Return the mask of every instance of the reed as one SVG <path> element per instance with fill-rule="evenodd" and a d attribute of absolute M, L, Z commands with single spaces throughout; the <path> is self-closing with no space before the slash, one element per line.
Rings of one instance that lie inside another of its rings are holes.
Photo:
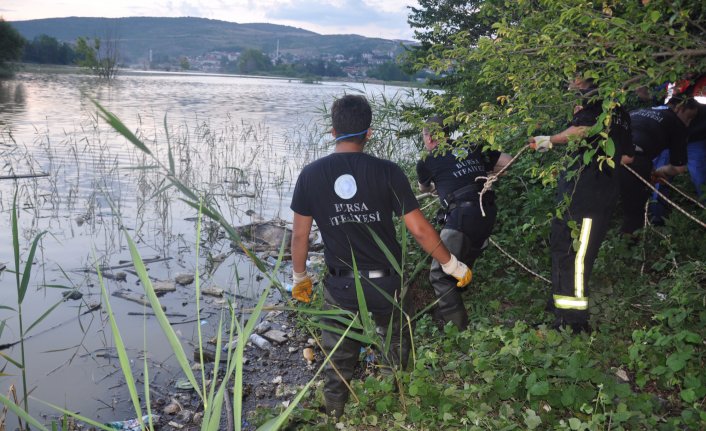
<path fill-rule="evenodd" d="M 163 331 L 168 338 L 183 372 L 196 391 L 201 396 L 205 412 L 202 426 L 203 430 L 220 430 L 221 412 L 228 382 L 233 381 L 233 422 L 235 431 L 239 431 L 242 425 L 243 407 L 242 398 L 243 380 L 242 367 L 245 344 L 253 330 L 264 305 L 270 289 L 274 287 L 284 292 L 283 287 L 277 276 L 285 248 L 284 241 L 281 245 L 276 263 L 272 269 L 254 253 L 245 246 L 234 226 L 228 222 L 216 207 L 195 192 L 176 175 L 176 164 L 174 160 L 174 152 L 167 138 L 167 159 L 166 164 L 153 157 L 152 161 L 157 164 L 165 175 L 168 183 L 165 187 L 174 187 L 180 192 L 185 203 L 198 211 L 197 245 L 200 239 L 201 214 L 205 215 L 222 227 L 233 242 L 238 245 L 270 283 L 261 294 L 257 304 L 244 324 L 238 320 L 233 305 L 229 306 L 230 328 L 228 335 L 230 341 L 237 337 L 235 349 L 231 350 L 232 343 L 228 344 L 227 358 L 225 374 L 220 383 L 213 382 L 211 388 L 200 387 L 194 377 L 176 336 L 159 304 L 158 299 L 151 286 L 151 282 L 140 260 L 134 242 L 128 237 L 132 257 L 148 298 L 157 316 Z M 138 138 L 114 115 L 96 103 L 100 116 L 109 124 L 148 156 L 153 156 L 151 150 Z M 262 429 L 276 429 L 283 424 L 311 385 L 311 381 L 278 417 L 264 425 Z M 222 319 L 220 320 L 217 341 L 217 357 L 220 353 Z M 328 356 L 320 368 L 319 373 L 328 360 Z M 199 345 L 201 350 L 202 341 L 199 335 Z M 219 356 L 214 363 L 219 364 Z M 165 129 L 168 129 L 165 118 Z"/>

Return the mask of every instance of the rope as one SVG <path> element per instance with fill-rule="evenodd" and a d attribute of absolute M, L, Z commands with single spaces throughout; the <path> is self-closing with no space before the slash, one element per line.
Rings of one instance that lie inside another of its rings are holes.
<path fill-rule="evenodd" d="M 509 258 L 519 266 L 531 274 L 549 284 L 551 284 L 551 281 L 539 274 L 531 270 L 516 259 L 507 252 L 496 243 L 493 239 L 489 237 L 488 241 L 493 245 L 502 253 Z"/>
<path fill-rule="evenodd" d="M 510 167 L 523 152 L 529 148 L 529 146 L 525 146 L 518 151 L 515 155 L 501 170 L 494 174 L 487 176 L 480 176 L 476 177 L 476 182 L 480 179 L 486 180 L 485 181 L 483 188 L 479 193 L 479 202 L 482 215 L 484 217 L 486 216 L 483 205 L 483 196 L 486 191 L 492 190 L 492 186 L 495 181 Z"/>
<path fill-rule="evenodd" d="M 703 209 L 706 209 L 706 206 L 705 206 L 700 202 L 696 199 L 690 196 L 672 184 L 668 181 L 662 180 L 660 178 L 660 183 L 666 185 L 690 201 L 698 206 Z"/>
<path fill-rule="evenodd" d="M 706 229 L 706 224 L 693 216 L 687 212 L 682 208 L 676 204 L 663 194 L 660 192 L 651 184 L 630 167 L 625 164 L 621 164 L 625 168 L 657 194 L 659 196 L 679 211 L 692 220 L 697 223 L 701 226 Z"/>

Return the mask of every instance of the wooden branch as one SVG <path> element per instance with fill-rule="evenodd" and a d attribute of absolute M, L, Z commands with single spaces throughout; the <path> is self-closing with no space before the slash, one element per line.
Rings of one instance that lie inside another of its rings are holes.
<path fill-rule="evenodd" d="M 691 56 L 706 56 L 706 49 L 683 49 L 685 50 L 671 51 L 666 51 L 654 53 L 653 52 L 652 57 L 668 57 Z"/>

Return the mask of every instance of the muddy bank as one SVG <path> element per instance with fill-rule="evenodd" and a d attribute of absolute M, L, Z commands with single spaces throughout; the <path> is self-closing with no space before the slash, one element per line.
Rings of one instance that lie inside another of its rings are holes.
<path fill-rule="evenodd" d="M 296 326 L 296 315 L 288 311 L 271 311 L 266 313 L 245 347 L 243 370 L 243 430 L 255 429 L 248 419 L 256 409 L 286 407 L 288 403 L 308 381 L 312 379 L 322 359 L 322 355 L 309 334 Z M 203 415 L 203 406 L 200 398 L 184 379 L 176 379 L 169 386 L 155 389 L 153 397 L 152 410 L 159 415 L 158 426 L 163 430 L 199 429 Z M 204 356 L 206 379 L 210 381 L 214 378 L 214 366 L 215 346 L 210 342 L 204 349 Z M 225 429 L 228 425 L 228 416 L 232 417 L 232 382 L 229 386 L 229 399 L 225 402 L 222 417 L 221 428 Z M 199 366 L 199 351 L 195 347 L 193 354 L 195 374 L 200 375 Z M 224 357 L 226 353 L 222 351 L 218 379 L 222 377 L 226 363 Z M 286 305 L 280 302 L 279 306 Z"/>

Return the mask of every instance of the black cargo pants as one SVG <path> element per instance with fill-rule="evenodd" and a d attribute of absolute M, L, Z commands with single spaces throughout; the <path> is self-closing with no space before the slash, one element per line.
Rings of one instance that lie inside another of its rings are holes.
<path fill-rule="evenodd" d="M 446 224 L 440 233 L 441 240 L 450 252 L 471 269 L 476 260 L 487 246 L 487 240 L 491 233 L 495 223 L 497 213 L 497 209 L 492 199 L 483 202 L 484 216 L 475 192 L 475 198 L 463 203 L 449 214 Z M 468 315 L 462 299 L 462 290 L 456 286 L 457 280 L 451 276 L 444 273 L 439 262 L 433 259 L 431 266 L 429 279 L 439 300 L 437 304 L 440 316 L 447 322 L 452 322 L 461 330 L 466 329 L 468 325 Z"/>
<path fill-rule="evenodd" d="M 553 218 L 551 226 L 551 242 L 553 305 L 556 316 L 567 323 L 588 323 L 589 291 L 588 281 L 601 244 L 607 233 L 612 215 L 615 209 L 619 192 L 618 176 L 616 170 L 604 165 L 602 172 L 593 162 L 569 181 L 563 175 L 558 184 L 557 198 L 560 205 L 566 195 L 571 201 L 562 218 Z M 575 244 L 572 235 L 571 222 L 575 222 L 580 233 Z"/>
<path fill-rule="evenodd" d="M 645 210 L 645 205 L 650 197 L 651 191 L 642 181 L 624 167 L 622 165 L 619 169 L 620 195 L 620 199 L 623 211 L 623 222 L 621 228 L 621 233 L 631 234 L 644 226 Z M 633 161 L 629 166 L 644 179 L 649 182 L 653 166 L 652 160 L 642 154 L 636 154 Z"/>
<path fill-rule="evenodd" d="M 331 365 L 332 362 L 340 374 L 346 381 L 350 382 L 360 355 L 360 351 L 364 344 L 346 336 L 333 354 L 330 362 L 324 371 L 325 380 L 324 389 L 324 396 L 328 413 L 336 409 L 336 415 L 340 416 L 343 408 L 349 397 L 349 390 Z M 390 346 L 383 361 L 405 369 L 407 365 L 411 343 L 411 330 L 407 324 L 407 317 L 401 314 L 398 308 L 389 307 L 389 312 L 372 312 L 373 319 L 378 329 L 381 346 L 385 338 L 392 319 Z M 324 310 L 345 309 L 357 313 L 358 309 L 340 304 L 329 291 L 333 289 L 355 289 L 354 278 L 328 276 L 325 281 L 324 302 Z M 326 353 L 331 352 L 341 338 L 340 334 L 322 329 L 322 345 Z M 386 285 L 400 286 L 400 278 L 394 275 L 370 280 L 379 286 Z M 411 318 L 413 314 L 413 306 L 411 298 L 406 298 L 402 305 L 404 312 Z M 338 321 L 330 319 L 322 319 L 323 324 L 345 330 L 346 326 Z M 381 304 L 366 304 L 371 309 L 379 309 Z M 382 304 L 386 307 L 390 304 Z"/>

